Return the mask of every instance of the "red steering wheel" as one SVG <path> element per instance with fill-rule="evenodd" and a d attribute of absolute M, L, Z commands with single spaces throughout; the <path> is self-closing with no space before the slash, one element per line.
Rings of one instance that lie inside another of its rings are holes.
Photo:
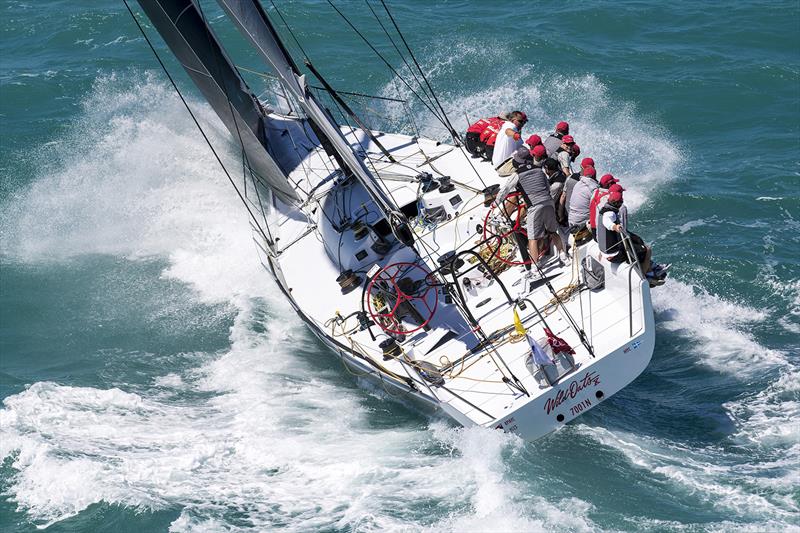
<path fill-rule="evenodd" d="M 505 200 L 515 200 L 517 205 L 514 212 L 509 215 L 512 225 L 511 229 L 496 233 L 489 230 L 490 218 L 497 207 L 494 202 L 485 217 L 483 227 L 483 238 L 492 249 L 492 241 L 496 243 L 493 249 L 493 256 L 495 256 L 504 242 L 509 238 L 514 238 L 514 234 L 520 234 L 524 236 L 527 243 L 527 232 L 524 223 L 524 219 L 523 212 L 525 208 L 521 193 L 517 191 L 509 194 Z M 532 259 L 518 261 L 511 259 L 496 255 L 497 259 L 506 264 L 511 265 L 528 265 L 532 263 Z"/>
<path fill-rule="evenodd" d="M 414 332 L 426 326 L 432 318 L 437 308 L 438 302 L 437 286 L 429 280 L 432 273 L 415 263 L 407 262 L 398 262 L 383 267 L 371 280 L 367 287 L 366 295 L 367 301 L 367 309 L 374 322 L 388 333 L 402 335 Z M 412 329 L 401 329 L 401 317 L 396 316 L 399 309 L 404 302 L 411 306 L 421 320 L 420 324 Z M 428 313 L 423 314 L 414 304 L 419 302 Z M 384 305 L 377 309 L 373 304 L 380 299 Z"/>

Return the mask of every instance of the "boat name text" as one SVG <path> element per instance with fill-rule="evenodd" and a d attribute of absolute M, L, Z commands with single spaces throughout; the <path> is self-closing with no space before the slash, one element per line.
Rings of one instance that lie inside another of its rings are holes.
<path fill-rule="evenodd" d="M 565 401 L 569 399 L 574 399 L 581 391 L 590 386 L 596 386 L 600 384 L 600 375 L 593 371 L 586 373 L 583 377 L 572 381 L 567 388 L 559 390 L 554 398 L 548 398 L 544 406 L 546 413 L 549 414 Z"/>

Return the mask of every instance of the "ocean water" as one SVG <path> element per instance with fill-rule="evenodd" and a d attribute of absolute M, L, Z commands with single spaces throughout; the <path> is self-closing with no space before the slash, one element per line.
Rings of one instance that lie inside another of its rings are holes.
<path fill-rule="evenodd" d="M 568 119 L 584 153 L 623 180 L 635 230 L 654 245 L 656 259 L 674 264 L 669 282 L 654 292 L 658 341 L 651 365 L 632 385 L 561 430 L 532 444 L 495 431 L 464 429 L 422 413 L 351 375 L 301 324 L 258 263 L 245 212 L 120 2 L 2 0 L 0 7 L 0 418 L 0 530 L 5 531 L 416 531 L 800 531 L 800 3 L 791 2 L 575 2 L 554 4 L 391 1 L 393 12 L 457 127 L 501 109 L 521 108 L 532 118 L 527 131 L 545 133 L 557 120 Z M 372 94 L 411 96 L 324 2 L 308 0 L 277 3 L 303 48 L 336 88 Z M 151 28 L 150 33 L 216 146 L 236 169 L 237 149 Z M 401 64 L 363 1 L 335 2 L 395 65 Z M 202 4 L 239 65 L 264 69 L 212 2 Z M 442 131 L 417 102 L 408 109 L 422 133 L 441 138 Z M 406 112 L 400 105 L 378 107 L 382 127 L 402 128 Z M 298 50 L 283 25 L 279 26 L 294 53 Z"/>

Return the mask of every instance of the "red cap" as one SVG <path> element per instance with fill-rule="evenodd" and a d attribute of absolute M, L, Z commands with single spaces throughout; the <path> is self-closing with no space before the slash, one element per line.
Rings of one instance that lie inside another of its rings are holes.
<path fill-rule="evenodd" d="M 589 157 L 583 158 L 580 164 L 581 168 L 590 167 L 588 166 L 594 167 L 595 163 L 593 159 Z"/>
<path fill-rule="evenodd" d="M 615 182 L 608 187 L 609 191 L 614 192 L 618 192 L 620 193 L 625 190 L 622 186 Z"/>
<path fill-rule="evenodd" d="M 574 158 L 578 156 L 580 154 L 581 150 L 579 145 L 575 144 L 573 144 L 572 147 L 572 157 Z"/>
<path fill-rule="evenodd" d="M 615 178 L 612 174 L 606 174 L 601 177 L 599 182 L 601 187 L 608 189 L 612 184 L 616 184 L 619 180 Z"/>
<path fill-rule="evenodd" d="M 611 191 L 608 196 L 608 201 L 610 202 L 615 201 L 619 202 L 623 201 L 623 196 L 621 191 Z"/>
<path fill-rule="evenodd" d="M 546 151 L 545 147 L 541 144 L 535 146 L 534 147 L 530 152 L 533 156 L 538 157 L 542 157 L 546 156 Z"/>
<path fill-rule="evenodd" d="M 564 133 L 565 134 L 569 132 L 569 124 L 565 121 L 560 121 L 556 126 L 556 132 Z"/>
<path fill-rule="evenodd" d="M 542 143 L 541 137 L 539 135 L 533 134 L 526 140 L 526 144 L 531 148 L 532 148 L 538 145 L 541 145 Z"/>
<path fill-rule="evenodd" d="M 570 144 L 574 143 L 574 138 L 570 135 L 566 135 L 561 138 L 562 143 Z"/>
<path fill-rule="evenodd" d="M 596 172 L 594 168 L 592 167 L 584 167 L 583 170 L 582 175 L 585 176 L 590 177 L 594 177 L 596 176 Z"/>

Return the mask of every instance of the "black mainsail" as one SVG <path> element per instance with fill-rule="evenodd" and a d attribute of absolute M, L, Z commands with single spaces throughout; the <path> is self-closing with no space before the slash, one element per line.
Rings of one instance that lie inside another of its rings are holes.
<path fill-rule="evenodd" d="M 299 71 L 258 0 L 217 0 L 234 23 L 278 76 L 283 86 L 299 104 L 314 126 L 318 136 L 322 138 L 323 146 L 328 145 L 334 150 L 338 160 L 355 176 L 389 219 L 397 237 L 403 242 L 410 244 L 411 236 L 406 227 L 403 215 L 378 185 L 361 157 L 357 156 L 338 125 L 310 91 L 305 78 Z"/>
<path fill-rule="evenodd" d="M 292 169 L 282 169 L 271 155 L 267 137 L 267 127 L 269 120 L 259 102 L 233 65 L 211 29 L 206 23 L 202 13 L 194 0 L 137 0 L 156 29 L 235 139 L 240 141 L 250 168 L 261 178 L 282 201 L 291 204 L 298 202 L 299 198 L 294 188 L 287 180 L 287 174 Z"/>

